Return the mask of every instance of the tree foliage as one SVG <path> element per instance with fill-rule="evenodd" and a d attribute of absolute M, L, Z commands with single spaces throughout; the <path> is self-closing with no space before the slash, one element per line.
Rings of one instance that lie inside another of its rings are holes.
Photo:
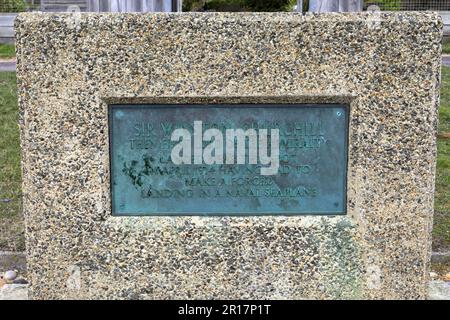
<path fill-rule="evenodd" d="M 17 12 L 21 12 L 25 11 L 26 7 L 26 4 L 24 0 L 0 0 L 0 12 L 5 13 Z"/>

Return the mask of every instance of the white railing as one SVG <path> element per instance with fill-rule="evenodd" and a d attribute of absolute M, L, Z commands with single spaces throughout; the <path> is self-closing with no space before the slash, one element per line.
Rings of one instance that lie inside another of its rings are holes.
<path fill-rule="evenodd" d="M 87 0 L 87 11 L 94 12 L 181 12 L 181 8 L 182 2 L 181 0 L 107 0 L 109 1 L 101 0 Z"/>
<path fill-rule="evenodd" d="M 97 12 L 181 12 L 182 0 L 40 0 L 40 10 L 44 12 L 58 12 L 67 11 L 68 8 L 75 5 L 79 7 L 80 11 Z"/>

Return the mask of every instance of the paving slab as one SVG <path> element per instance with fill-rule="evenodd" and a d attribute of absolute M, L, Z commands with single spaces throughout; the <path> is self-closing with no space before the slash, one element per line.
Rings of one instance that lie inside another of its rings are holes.
<path fill-rule="evenodd" d="M 14 61 L 0 61 L 0 72 L 15 72 L 16 70 L 16 62 Z"/>

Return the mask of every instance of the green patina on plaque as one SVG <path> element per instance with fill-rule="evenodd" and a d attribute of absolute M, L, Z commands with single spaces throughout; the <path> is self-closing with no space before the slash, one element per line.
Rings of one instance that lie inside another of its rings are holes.
<path fill-rule="evenodd" d="M 299 104 L 242 104 L 238 105 L 109 105 L 109 112 L 112 214 L 117 216 L 152 215 L 305 215 L 312 214 L 337 215 L 346 213 L 346 196 L 348 125 L 348 106 L 332 104 L 311 105 Z M 227 140 L 228 134 L 239 133 L 238 129 L 242 129 L 244 144 L 239 144 L 239 138 L 233 135 Z M 175 154 L 183 156 L 184 163 L 172 156 L 174 150 L 182 151 Z M 185 134 L 182 139 L 173 134 L 176 129 Z M 234 158 L 227 157 L 232 147 Z M 272 149 L 278 146 L 278 158 Z M 208 155 L 213 156 L 214 163 L 207 159 Z M 243 152 L 244 158 L 239 158 L 238 152 Z M 278 132 L 279 141 L 273 135 Z"/>

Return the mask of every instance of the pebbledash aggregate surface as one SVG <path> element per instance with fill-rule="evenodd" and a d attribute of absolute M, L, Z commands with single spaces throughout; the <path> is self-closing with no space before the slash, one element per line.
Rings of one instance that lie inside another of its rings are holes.
<path fill-rule="evenodd" d="M 432 300 L 450 300 L 450 283 L 448 282 L 434 280 L 429 282 L 428 287 L 428 294 L 427 299 Z M 24 284 L 18 285 L 7 285 L 1 288 L 0 289 L 0 300 L 28 300 L 28 285 Z"/>
<path fill-rule="evenodd" d="M 18 15 L 16 26 L 24 202 L 30 296 L 34 299 L 105 298 L 129 299 L 182 298 L 303 298 L 334 299 L 345 298 L 426 299 L 431 248 L 437 117 L 439 98 L 442 23 L 437 13 L 307 14 L 284 13 L 84 14 L 80 15 L 27 13 Z M 339 217 L 322 216 L 196 217 L 111 217 L 110 201 L 107 104 L 114 103 L 345 103 L 350 105 L 347 215 Z"/>

